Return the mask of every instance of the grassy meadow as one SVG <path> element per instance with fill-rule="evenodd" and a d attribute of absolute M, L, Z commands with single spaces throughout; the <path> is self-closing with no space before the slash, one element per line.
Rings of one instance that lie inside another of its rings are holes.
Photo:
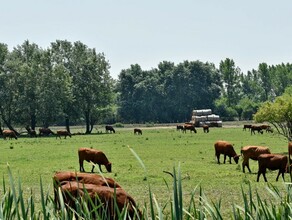
<path fill-rule="evenodd" d="M 186 134 L 176 130 L 175 126 L 157 127 L 141 127 L 144 135 L 133 135 L 133 127 L 116 128 L 116 134 L 105 134 L 104 127 L 97 127 L 91 135 L 76 135 L 66 139 L 57 139 L 53 137 L 41 137 L 35 138 L 21 137 L 17 140 L 0 140 L 0 174 L 7 184 L 9 181 L 7 163 L 12 171 L 15 181 L 20 178 L 25 195 L 29 195 L 32 190 L 36 202 L 40 200 L 40 177 L 42 180 L 43 186 L 48 193 L 53 195 L 52 175 L 57 171 L 79 171 L 79 167 L 77 150 L 81 147 L 90 147 L 104 151 L 112 165 L 112 173 L 107 173 L 105 167 L 102 166 L 104 176 L 114 178 L 136 201 L 141 206 L 149 201 L 149 184 L 154 195 L 161 207 L 168 203 L 172 195 L 172 176 L 162 171 L 173 172 L 173 168 L 180 169 L 182 178 L 183 198 L 185 204 L 189 204 L 191 193 L 200 186 L 209 201 L 217 202 L 221 200 L 222 213 L 227 217 L 232 210 L 231 204 L 243 205 L 242 189 L 247 189 L 250 183 L 253 190 L 259 192 L 262 198 L 273 199 L 262 176 L 259 183 L 256 182 L 257 162 L 250 161 L 251 174 L 242 172 L 242 158 L 237 165 L 232 159 L 232 164 L 229 164 L 229 157 L 226 164 L 223 164 L 223 154 L 220 158 L 222 164 L 218 165 L 215 157 L 214 142 L 218 140 L 225 140 L 234 144 L 235 151 L 240 155 L 240 147 L 248 145 L 255 145 L 268 146 L 272 153 L 287 153 L 287 140 L 279 135 L 267 133 L 252 135 L 247 131 L 243 131 L 241 126 L 223 126 L 223 128 L 210 128 L 210 133 L 204 133 L 201 127 L 196 134 L 187 132 Z M 285 192 L 285 185 L 281 177 L 278 182 L 275 181 L 277 172 L 267 172 L 267 178 L 269 182 Z M 139 156 L 145 167 L 145 170 L 132 152 L 131 149 Z M 90 173 L 92 165 L 86 162 L 84 167 Z M 83 128 L 72 128 L 72 132 L 84 132 Z M 3 186 L 3 181 L 0 181 L 0 196 Z M 285 181 L 290 181 L 289 175 L 285 174 Z M 98 174 L 98 166 L 94 170 Z"/>

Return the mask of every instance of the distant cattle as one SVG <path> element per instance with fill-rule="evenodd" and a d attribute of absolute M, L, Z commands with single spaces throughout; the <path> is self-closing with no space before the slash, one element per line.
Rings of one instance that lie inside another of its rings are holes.
<path fill-rule="evenodd" d="M 91 174 L 68 172 L 57 172 L 53 177 L 55 201 L 56 206 L 59 210 L 61 199 L 65 204 L 65 208 L 76 211 L 81 208 L 76 208 L 76 203 L 81 197 L 85 203 L 86 201 L 86 207 L 90 212 L 89 219 L 98 219 L 102 216 L 106 219 L 118 219 L 118 213 L 126 212 L 128 217 L 123 219 L 140 219 L 142 213 L 138 209 L 135 201 L 116 181 L 111 178 L 107 178 L 96 174 Z M 61 194 L 60 194 L 58 189 L 60 189 Z"/>
<path fill-rule="evenodd" d="M 269 148 L 268 147 L 260 146 L 246 146 L 241 149 L 241 154 L 243 158 L 242 167 L 244 174 L 245 172 L 245 166 L 247 167 L 250 173 L 251 173 L 251 171 L 249 165 L 249 159 L 256 160 L 256 161 L 258 160 L 258 156 L 262 154 L 269 154 L 271 153 Z"/>
<path fill-rule="evenodd" d="M 209 133 L 209 126 L 207 125 L 203 125 L 203 129 L 204 133 Z"/>
<path fill-rule="evenodd" d="M 110 132 L 111 134 L 112 132 L 115 133 L 115 129 L 111 126 L 107 125 L 108 126 L 105 126 L 106 133 Z"/>
<path fill-rule="evenodd" d="M 252 126 L 251 124 L 246 124 L 243 126 L 243 130 L 246 131 L 246 129 L 250 130 Z"/>
<path fill-rule="evenodd" d="M 138 134 L 139 136 L 139 134 L 142 135 L 142 130 L 137 128 L 134 129 L 134 134 Z"/>
<path fill-rule="evenodd" d="M 13 138 L 17 139 L 17 137 L 16 133 L 12 130 L 3 130 L 2 132 L 4 140 L 6 140 L 7 136 L 9 139 L 13 139 Z"/>
<path fill-rule="evenodd" d="M 84 160 L 88 162 L 91 162 L 95 164 L 98 164 L 99 166 L 100 171 L 102 172 L 101 165 L 103 165 L 105 166 L 107 171 L 111 173 L 112 165 L 107 158 L 105 154 L 101 151 L 89 148 L 79 148 L 78 153 L 79 158 L 80 172 L 85 172 L 83 164 Z M 91 172 L 93 172 L 95 165 L 93 165 L 92 168 Z"/>
<path fill-rule="evenodd" d="M 270 125 L 264 124 L 259 126 L 263 129 L 261 130 L 265 130 L 266 132 L 273 133 L 273 130 Z"/>
<path fill-rule="evenodd" d="M 217 156 L 217 161 L 219 165 L 220 163 L 220 154 L 223 154 L 224 156 L 224 165 L 226 161 L 226 156 L 230 157 L 229 158 L 229 162 L 231 165 L 231 159 L 232 157 L 237 165 L 239 158 L 240 155 L 237 155 L 234 149 L 232 144 L 226 141 L 218 141 L 214 143 L 215 153 L 216 158 Z"/>
<path fill-rule="evenodd" d="M 287 172 L 288 172 L 288 158 L 286 155 L 276 154 L 260 154 L 258 158 L 258 167 L 257 182 L 259 182 L 260 175 L 262 174 L 264 178 L 265 182 L 267 182 L 266 173 L 266 169 L 273 170 L 279 170 L 276 179 L 277 182 L 281 173 L 284 182 L 285 181 L 284 177 L 284 173 Z"/>
<path fill-rule="evenodd" d="M 49 136 L 50 134 L 54 135 L 54 133 L 51 129 L 47 128 L 39 128 L 39 136 Z"/>
<path fill-rule="evenodd" d="M 259 125 L 252 125 L 250 131 L 251 129 L 251 135 L 256 133 L 254 132 L 257 131 L 259 133 L 263 134 L 263 130 L 261 126 Z"/>
<path fill-rule="evenodd" d="M 184 133 L 186 133 L 186 130 L 190 130 L 191 134 L 192 132 L 197 133 L 197 131 L 194 125 L 190 124 L 185 124 L 183 130 Z"/>
<path fill-rule="evenodd" d="M 176 129 L 177 127 L 177 131 L 181 131 L 179 130 L 183 131 L 184 130 L 184 126 L 182 125 L 177 125 Z"/>
<path fill-rule="evenodd" d="M 72 134 L 71 136 L 71 133 L 66 130 L 58 130 L 56 133 L 56 139 L 58 136 L 61 140 L 61 136 L 64 136 L 65 140 L 68 135 L 71 139 Z"/>
<path fill-rule="evenodd" d="M 25 127 L 25 128 L 27 131 L 29 136 L 32 137 L 37 137 L 36 131 L 32 129 L 28 126 Z"/>

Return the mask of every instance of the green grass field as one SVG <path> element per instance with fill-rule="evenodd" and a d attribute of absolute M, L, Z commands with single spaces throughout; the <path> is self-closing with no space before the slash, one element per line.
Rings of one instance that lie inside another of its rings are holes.
<path fill-rule="evenodd" d="M 266 188 L 267 184 L 261 176 L 260 183 L 256 183 L 257 162 L 250 161 L 251 174 L 244 174 L 241 167 L 242 159 L 236 165 L 234 161 L 223 164 L 223 154 L 220 159 L 222 164 L 218 165 L 215 157 L 214 142 L 218 140 L 225 140 L 234 144 L 235 150 L 239 155 L 241 146 L 252 145 L 268 146 L 272 153 L 287 153 L 287 140 L 279 135 L 267 133 L 252 135 L 247 131 L 242 131 L 242 126 L 211 128 L 209 133 L 203 133 L 202 128 L 198 128 L 198 134 L 177 132 L 174 127 L 156 128 L 150 128 L 142 127 L 143 135 L 133 135 L 133 128 L 117 128 L 115 134 L 105 134 L 104 129 L 100 127 L 98 131 L 103 131 L 103 134 L 78 135 L 65 139 L 57 139 L 53 137 L 45 137 L 37 138 L 21 137 L 17 140 L 0 140 L 0 174 L 8 182 L 8 174 L 7 165 L 8 163 L 15 179 L 20 178 L 24 192 L 27 196 L 32 189 L 36 201 L 40 200 L 40 178 L 42 178 L 43 186 L 51 195 L 53 194 L 52 177 L 56 171 L 79 171 L 77 150 L 81 147 L 90 147 L 104 151 L 112 164 L 112 173 L 107 173 L 105 167 L 102 167 L 104 176 L 114 178 L 141 206 L 149 201 L 148 188 L 149 184 L 159 204 L 163 207 L 169 200 L 172 195 L 172 177 L 162 171 L 172 172 L 174 167 L 181 170 L 184 203 L 188 204 L 192 193 L 197 187 L 201 186 L 208 200 L 216 202 L 221 199 L 223 214 L 227 215 L 231 210 L 231 203 L 242 204 L 241 186 L 246 190 L 250 182 L 252 189 L 258 191 L 263 198 L 270 199 L 270 195 Z M 284 192 L 285 185 L 281 177 L 278 182 L 275 181 L 277 172 L 268 172 L 267 177 L 268 181 Z M 147 170 L 145 170 L 132 152 L 130 148 L 140 157 Z M 85 162 L 85 170 L 89 172 L 91 168 L 91 164 Z M 4 182 L 0 181 L 0 194 Z M 285 180 L 290 181 L 289 175 L 285 175 Z M 98 172 L 97 166 L 94 172 Z"/>

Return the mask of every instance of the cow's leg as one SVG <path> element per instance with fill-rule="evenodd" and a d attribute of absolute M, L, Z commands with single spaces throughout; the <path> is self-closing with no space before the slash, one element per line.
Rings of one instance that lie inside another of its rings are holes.
<path fill-rule="evenodd" d="M 242 163 L 242 168 L 244 174 L 245 172 L 245 167 L 246 165 L 244 160 Z"/>
<path fill-rule="evenodd" d="M 224 154 L 224 165 L 226 161 L 226 154 Z"/>
<path fill-rule="evenodd" d="M 257 178 L 257 182 L 259 182 L 259 180 L 261 173 L 262 172 L 258 171 Z"/>
<path fill-rule="evenodd" d="M 250 166 L 249 168 L 249 163 L 247 163 L 247 167 L 249 171 L 249 173 L 251 173 Z"/>
<path fill-rule="evenodd" d="M 102 173 L 101 164 L 99 164 L 99 168 Z"/>
<path fill-rule="evenodd" d="M 243 171 L 245 174 L 245 170 L 244 169 L 246 165 L 247 168 L 249 173 L 251 173 L 251 171 L 249 167 L 249 160 L 247 161 L 243 161 L 242 164 L 244 164 L 243 167 Z"/>
<path fill-rule="evenodd" d="M 83 165 L 83 160 L 79 159 L 80 171 L 81 172 L 85 172 Z"/>
<path fill-rule="evenodd" d="M 93 164 L 91 172 L 93 173 L 95 166 L 94 164 Z"/>
<path fill-rule="evenodd" d="M 216 154 L 218 164 L 220 164 L 220 154 Z"/>
<path fill-rule="evenodd" d="M 276 179 L 277 182 L 281 173 L 282 175 L 282 177 L 285 182 L 284 175 L 284 170 L 283 172 L 280 168 Z"/>
<path fill-rule="evenodd" d="M 267 182 L 266 173 L 266 169 L 263 173 L 263 175 L 265 182 Z"/>

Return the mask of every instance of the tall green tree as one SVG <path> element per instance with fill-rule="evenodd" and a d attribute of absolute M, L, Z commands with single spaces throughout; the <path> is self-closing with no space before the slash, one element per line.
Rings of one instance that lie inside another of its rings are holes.
<path fill-rule="evenodd" d="M 219 69 L 222 76 L 224 89 L 224 95 L 227 99 L 227 103 L 228 107 L 230 107 L 235 106 L 240 98 L 240 90 L 241 92 L 240 86 L 241 88 L 240 81 L 240 70 L 239 68 L 235 66 L 235 62 L 231 59 L 227 58 L 225 60 L 220 62 Z"/>
<path fill-rule="evenodd" d="M 10 73 L 14 75 L 14 80 L 17 85 L 15 88 L 17 94 L 15 97 L 17 105 L 13 111 L 17 117 L 18 123 L 26 125 L 30 125 L 34 130 L 37 122 L 38 102 L 39 86 L 39 82 L 41 71 L 41 58 L 43 51 L 34 43 L 30 43 L 27 39 L 23 44 L 16 46 L 10 54 L 9 59 L 7 62 L 7 68 Z"/>
<path fill-rule="evenodd" d="M 74 64 L 74 68 L 71 74 L 73 74 L 73 93 L 75 97 L 76 102 L 79 103 L 80 108 L 84 116 L 86 124 L 86 133 L 91 133 L 94 124 L 97 120 L 95 112 L 97 113 L 96 109 L 110 104 L 110 102 L 113 96 L 112 93 L 112 84 L 113 82 L 109 74 L 110 64 L 102 53 L 97 54 L 95 50 L 89 48 L 81 42 L 75 42 L 73 47 L 72 58 Z"/>
<path fill-rule="evenodd" d="M 56 42 L 52 42 L 50 49 L 49 47 L 50 52 L 50 56 L 52 64 L 52 68 L 57 72 L 60 78 L 63 83 L 62 90 L 59 92 L 62 94 L 60 103 L 62 111 L 61 115 L 64 119 L 66 128 L 69 133 L 70 131 L 70 124 L 71 120 L 76 120 L 80 117 L 81 113 L 78 109 L 80 109 L 79 103 L 75 99 L 73 92 L 74 85 L 73 80 L 74 75 L 76 75 L 74 67 L 74 63 L 72 58 L 73 56 L 73 46 L 71 42 L 64 40 L 56 40 Z"/>
<path fill-rule="evenodd" d="M 263 97 L 262 101 L 267 101 L 272 95 L 272 83 L 269 69 L 267 64 L 266 63 L 262 63 L 260 64 L 259 65 L 258 70 L 260 82 L 260 85 L 263 89 L 264 90 Z"/>

